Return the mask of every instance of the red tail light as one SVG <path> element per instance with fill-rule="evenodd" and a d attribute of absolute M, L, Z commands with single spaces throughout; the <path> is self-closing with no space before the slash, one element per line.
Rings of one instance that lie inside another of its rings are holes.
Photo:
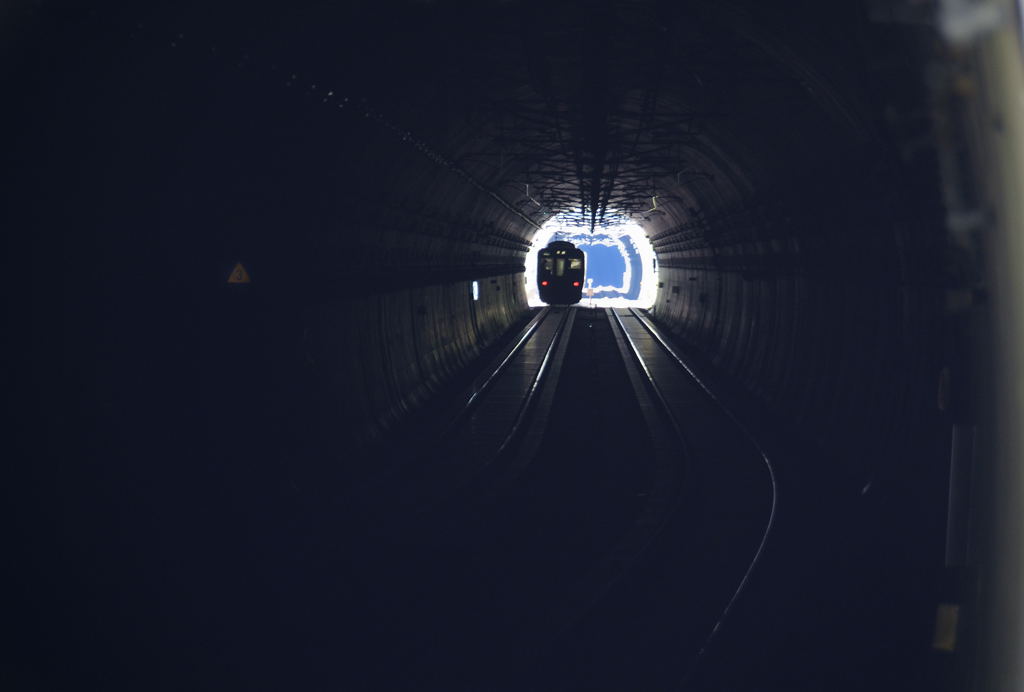
<path fill-rule="evenodd" d="M 575 287 L 579 287 L 580 286 L 580 282 L 578 281 L 574 281 L 572 285 Z"/>
<path fill-rule="evenodd" d="M 545 281 L 541 281 L 541 285 L 543 286 L 547 286 L 548 285 L 548 281 L 544 280 Z"/>

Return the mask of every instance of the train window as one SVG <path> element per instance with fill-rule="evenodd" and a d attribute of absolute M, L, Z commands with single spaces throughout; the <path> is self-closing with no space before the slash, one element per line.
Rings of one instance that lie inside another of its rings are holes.
<path fill-rule="evenodd" d="M 556 261 L 555 275 L 560 277 L 564 275 L 565 271 L 565 266 L 566 262 L 565 258 L 559 257 Z"/>
<path fill-rule="evenodd" d="M 544 271 L 549 272 L 553 271 L 554 261 L 551 257 L 545 257 L 543 260 L 543 267 Z"/>
<path fill-rule="evenodd" d="M 478 281 L 473 280 L 472 283 L 472 296 L 474 301 L 479 301 L 479 286 Z"/>
<path fill-rule="evenodd" d="M 574 258 L 570 260 L 570 270 L 580 270 L 582 267 L 582 259 Z"/>

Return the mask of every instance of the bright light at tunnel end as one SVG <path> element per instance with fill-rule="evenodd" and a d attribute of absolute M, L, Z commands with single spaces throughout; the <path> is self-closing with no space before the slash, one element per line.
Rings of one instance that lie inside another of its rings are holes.
<path fill-rule="evenodd" d="M 532 308 L 545 305 L 539 298 L 536 282 L 537 253 L 552 240 L 567 240 L 583 250 L 586 256 L 586 278 L 583 298 L 579 305 L 585 307 L 634 307 L 646 309 L 654 305 L 657 289 L 657 271 L 654 251 L 644 231 L 637 223 L 625 218 L 613 225 L 597 228 L 592 234 L 589 228 L 567 223 L 556 215 L 536 232 L 526 259 L 526 290 L 528 303 Z M 587 295 L 591 285 L 595 291 L 592 299 Z M 607 279 L 603 284 L 594 280 L 594 276 Z"/>

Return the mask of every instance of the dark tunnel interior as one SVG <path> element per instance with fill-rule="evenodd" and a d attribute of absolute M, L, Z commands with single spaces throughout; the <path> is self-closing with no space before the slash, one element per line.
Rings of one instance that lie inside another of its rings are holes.
<path fill-rule="evenodd" d="M 949 249 L 941 145 L 927 70 L 937 51 L 934 28 L 912 14 L 929 3 L 718 0 L 578 2 L 413 0 L 269 5 L 14 3 L 0 15 L 8 102 L 9 339 L 22 350 L 9 381 L 18 398 L 13 434 L 18 541 L 11 566 L 18 584 L 10 689 L 549 689 L 597 689 L 599 685 L 502 669 L 489 677 L 422 677 L 390 644 L 362 567 L 376 534 L 358 512 L 389 500 L 380 480 L 398 474 L 437 405 L 467 383 L 530 318 L 522 271 L 533 233 L 556 215 L 594 229 L 620 214 L 639 221 L 658 255 L 658 293 L 649 317 L 780 436 L 814 451 L 778 468 L 781 497 L 804 497 L 798 539 L 778 582 L 754 592 L 767 603 L 755 632 L 718 662 L 737 676 L 684 683 L 668 674 L 633 687 L 617 677 L 608 689 L 938 689 L 951 669 L 932 647 L 935 610 L 950 582 L 944 569 L 951 428 L 973 414 L 966 386 L 971 338 L 948 295 L 971 290 L 971 266 Z"/>

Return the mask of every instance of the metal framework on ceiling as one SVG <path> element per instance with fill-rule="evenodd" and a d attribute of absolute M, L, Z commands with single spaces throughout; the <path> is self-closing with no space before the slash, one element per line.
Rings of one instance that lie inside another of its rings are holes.
<path fill-rule="evenodd" d="M 532 218 L 542 221 L 557 215 L 563 223 L 594 228 L 621 223 L 623 217 L 650 219 L 665 213 L 662 206 L 671 200 L 672 188 L 688 179 L 712 177 L 689 164 L 687 153 L 700 139 L 702 122 L 717 114 L 688 108 L 662 97 L 663 82 L 676 76 L 662 45 L 639 33 L 658 23 L 653 4 L 624 1 L 602 4 L 602 10 L 557 27 L 518 26 L 496 40 L 518 41 L 534 49 L 519 62 L 500 62 L 501 58 L 485 52 L 467 56 L 461 83 L 469 91 L 483 96 L 473 105 L 474 117 L 485 131 L 475 150 L 461 150 L 458 163 L 488 172 L 501 194 Z M 503 85 L 518 85 L 510 89 L 494 88 Z"/>
<path fill-rule="evenodd" d="M 503 172 L 501 188 L 524 212 L 542 217 L 574 209 L 565 221 L 593 228 L 615 222 L 613 213 L 636 218 L 658 216 L 664 212 L 658 207 L 667 200 L 665 181 L 680 182 L 682 178 L 707 175 L 688 166 L 686 150 L 698 140 L 697 122 L 701 114 L 660 108 L 648 92 L 634 109 L 626 105 L 600 113 L 589 112 L 582 119 L 574 108 L 540 109 L 524 103 L 500 102 L 491 104 L 500 131 L 491 138 L 488 149 L 465 154 L 459 160 L 488 163 Z"/>

